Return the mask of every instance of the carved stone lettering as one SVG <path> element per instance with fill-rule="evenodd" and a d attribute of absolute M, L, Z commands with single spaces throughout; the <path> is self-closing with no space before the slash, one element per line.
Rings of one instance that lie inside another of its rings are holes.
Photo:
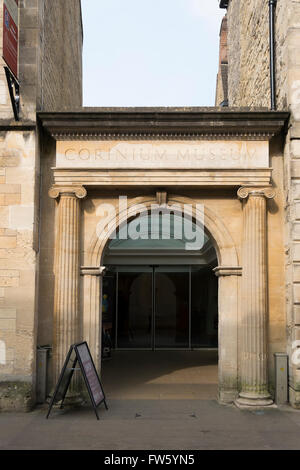
<path fill-rule="evenodd" d="M 168 169 L 227 168 L 269 168 L 269 149 L 268 142 L 260 141 L 172 141 L 168 142 L 154 141 L 144 141 L 140 142 L 132 141 L 87 141 L 83 142 L 79 141 L 68 142 L 60 140 L 57 144 L 57 160 L 56 164 L 58 168 L 89 168 L 112 169 L 124 168 L 133 169 L 152 169 L 157 168 Z"/>

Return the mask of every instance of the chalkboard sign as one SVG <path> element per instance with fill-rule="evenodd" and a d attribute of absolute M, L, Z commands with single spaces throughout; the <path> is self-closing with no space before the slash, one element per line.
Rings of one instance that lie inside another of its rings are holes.
<path fill-rule="evenodd" d="M 106 409 L 108 409 L 105 396 L 102 385 L 96 370 L 87 342 L 83 342 L 71 346 L 62 369 L 55 391 L 51 400 L 46 418 L 48 419 L 53 405 L 61 402 L 60 408 L 62 408 L 65 397 L 75 370 L 80 370 L 83 376 L 97 419 L 99 419 L 97 408 L 101 403 L 104 403 Z M 79 368 L 75 369 L 78 361 Z"/>
<path fill-rule="evenodd" d="M 84 342 L 78 345 L 75 345 L 75 350 L 81 367 L 84 372 L 84 377 L 86 381 L 86 384 L 91 393 L 94 402 L 96 406 L 99 406 L 105 399 L 103 391 L 96 369 L 87 344 L 88 343 Z"/>
<path fill-rule="evenodd" d="M 55 404 L 65 399 L 66 394 L 68 389 L 74 372 L 77 361 L 76 352 L 71 347 L 68 354 L 58 382 L 59 386 L 56 392 L 55 397 Z"/>

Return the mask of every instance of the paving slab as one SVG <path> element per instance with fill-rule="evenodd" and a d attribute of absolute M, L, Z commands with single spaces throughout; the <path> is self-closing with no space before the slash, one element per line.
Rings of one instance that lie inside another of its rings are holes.
<path fill-rule="evenodd" d="M 190 450 L 249 449 L 253 450 L 300 449 L 300 412 L 275 409 L 258 413 L 257 411 L 242 411 L 233 406 L 223 406 L 212 400 L 110 400 L 108 412 L 104 407 L 100 409 L 100 421 L 96 420 L 93 410 L 89 405 L 74 409 L 66 408 L 62 410 L 55 409 L 48 420 L 45 419 L 46 407 L 41 407 L 29 413 L 0 413 L 0 450 L 7 450 L 138 450 Z"/>
<path fill-rule="evenodd" d="M 300 449 L 300 412 L 286 406 L 279 408 L 267 408 L 263 410 L 241 410 L 233 405 L 220 405 L 217 401 L 218 376 L 216 351 L 198 352 L 138 352 L 114 352 L 113 358 L 103 364 L 101 376 L 110 410 L 106 411 L 103 405 L 99 408 L 100 421 L 97 421 L 93 409 L 89 404 L 76 408 L 53 409 L 50 418 L 46 421 L 47 406 L 42 406 L 29 413 L 0 413 L 0 449 L 5 450 L 179 450 L 196 450 L 249 449 L 253 450 L 290 449 Z"/>

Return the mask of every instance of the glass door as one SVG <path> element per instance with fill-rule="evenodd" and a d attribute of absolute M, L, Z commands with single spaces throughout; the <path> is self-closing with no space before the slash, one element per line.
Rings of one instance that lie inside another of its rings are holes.
<path fill-rule="evenodd" d="M 191 274 L 191 321 L 192 329 L 191 344 L 192 348 L 214 348 L 218 347 L 218 279 L 210 268 L 199 269 L 198 267 L 192 267 Z"/>
<path fill-rule="evenodd" d="M 112 327 L 113 344 L 116 349 L 185 349 L 214 348 L 218 346 L 218 281 L 211 267 L 173 266 L 119 266 L 114 269 L 113 278 L 105 280 L 103 296 L 103 322 L 110 322 L 114 310 L 114 321 Z M 113 306 L 113 290 L 115 294 L 115 310 Z"/>
<path fill-rule="evenodd" d="M 153 305 L 152 301 L 153 293 L 153 273 L 151 267 L 126 267 L 122 268 L 118 268 L 117 279 L 117 308 L 116 331 L 116 348 L 143 349 L 152 349 L 153 337 Z"/>
<path fill-rule="evenodd" d="M 154 268 L 154 290 L 155 294 L 154 305 L 154 327 L 155 331 L 154 342 L 154 348 L 158 349 L 161 348 L 189 348 L 190 340 L 190 307 L 189 303 L 190 295 L 190 271 L 189 267 L 179 267 L 172 266 L 168 267 L 158 267 Z"/>

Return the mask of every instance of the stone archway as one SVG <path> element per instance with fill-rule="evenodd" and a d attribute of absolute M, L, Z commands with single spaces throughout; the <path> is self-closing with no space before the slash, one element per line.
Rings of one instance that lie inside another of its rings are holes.
<path fill-rule="evenodd" d="M 192 207 L 191 216 L 196 220 L 204 220 L 204 224 L 213 241 L 218 260 L 218 267 L 214 270 L 219 279 L 219 400 L 224 403 L 232 402 L 238 395 L 238 312 L 241 269 L 237 252 L 234 242 L 226 226 L 212 210 L 206 207 L 202 212 L 191 198 L 170 195 L 168 202 L 169 207 L 176 204 L 187 204 Z M 157 199 L 149 197 L 140 197 L 131 201 L 126 210 L 118 212 L 108 223 L 109 229 L 105 237 L 99 239 L 95 233 L 91 241 L 88 256 L 88 265 L 81 268 L 83 279 L 82 293 L 83 297 L 83 336 L 89 343 L 92 354 L 99 369 L 101 362 L 101 334 L 102 310 L 99 300 L 101 298 L 102 278 L 105 268 L 102 264 L 103 257 L 106 246 L 110 239 L 110 234 L 117 230 L 119 225 L 126 222 L 130 217 L 135 216 L 140 204 L 150 209 L 152 204 L 157 204 Z"/>

